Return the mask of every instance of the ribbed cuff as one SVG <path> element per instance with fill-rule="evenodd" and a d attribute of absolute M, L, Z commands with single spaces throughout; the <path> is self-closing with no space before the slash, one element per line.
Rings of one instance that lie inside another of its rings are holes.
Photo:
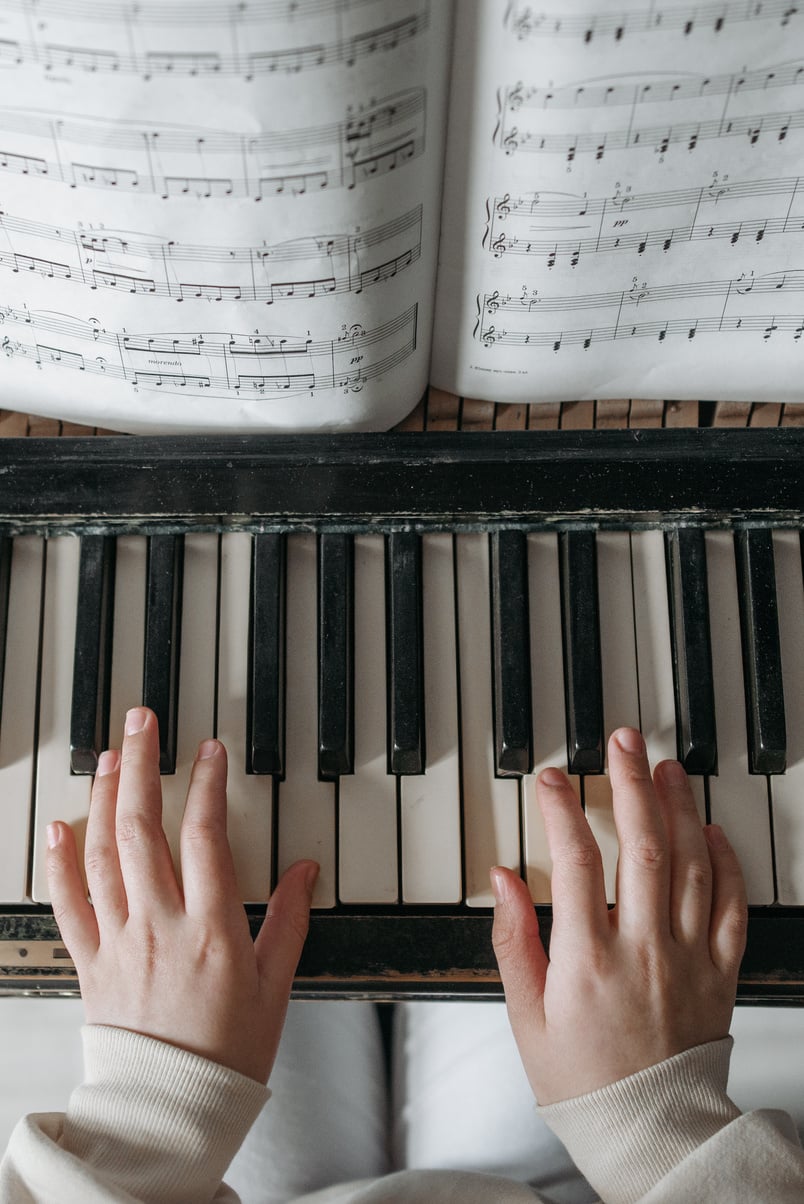
<path fill-rule="evenodd" d="M 227 1167 L 271 1092 L 257 1081 L 190 1052 L 128 1030 L 107 1026 L 84 1026 L 83 1031 L 85 1081 L 70 1096 L 61 1145 L 136 1198 L 158 1199 L 165 1204 L 198 1204 L 213 1198 Z"/>
<path fill-rule="evenodd" d="M 631 1204 L 641 1198 L 687 1156 L 741 1114 L 725 1092 L 733 1039 L 729 1037 L 693 1048 L 589 1094 L 537 1109 L 539 1115 L 560 1139 L 583 1174 L 608 1204 Z"/>

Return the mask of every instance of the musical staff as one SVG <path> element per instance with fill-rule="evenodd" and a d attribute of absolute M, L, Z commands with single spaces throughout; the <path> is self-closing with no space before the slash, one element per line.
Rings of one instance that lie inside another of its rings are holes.
<path fill-rule="evenodd" d="M 669 104 L 687 100 L 696 101 L 712 97 L 736 97 L 748 92 L 767 91 L 773 89 L 804 86 L 804 62 L 781 63 L 759 70 L 736 73 L 667 77 L 649 77 L 636 81 L 603 83 L 597 80 L 556 88 L 526 86 L 521 81 L 501 91 L 500 107 L 514 113 L 524 109 L 572 109 L 623 106 L 633 109 L 644 104 Z"/>
<path fill-rule="evenodd" d="M 253 134 L 153 123 L 147 127 L 130 121 L 91 119 L 20 109 L 0 109 L 0 124 L 6 144 L 0 151 L 0 171 L 69 184 L 73 188 L 100 188 L 169 198 L 183 196 L 199 199 L 296 195 L 333 188 L 351 188 L 398 168 L 422 154 L 425 141 L 425 90 L 413 88 L 347 114 L 343 120 L 328 125 Z"/>
<path fill-rule="evenodd" d="M 547 13 L 521 0 L 509 0 L 503 19 L 504 27 L 519 40 L 544 37 L 574 38 L 587 45 L 604 38 L 617 42 L 637 34 L 680 33 L 685 37 L 706 32 L 719 35 L 730 26 L 756 22 L 773 22 L 786 27 L 801 19 L 804 12 L 801 5 L 787 0 L 732 0 L 718 3 L 675 6 L 654 0 L 649 7 L 608 14 L 591 13 L 572 15 L 560 12 Z"/>
<path fill-rule="evenodd" d="M 631 252 L 641 256 L 651 251 L 674 252 L 693 242 L 709 244 L 724 241 L 728 247 L 741 250 L 746 244 L 755 246 L 775 237 L 804 233 L 804 178 L 793 177 L 777 179 L 724 182 L 715 181 L 706 187 L 647 193 L 619 192 L 609 197 L 592 197 L 543 192 L 512 198 L 510 194 L 486 200 L 486 224 L 481 245 L 494 258 L 517 256 L 544 258 L 548 270 L 565 261 L 573 268 L 588 255 Z M 648 212 L 666 220 L 647 229 L 635 223 L 636 215 Z"/>
<path fill-rule="evenodd" d="M 359 393 L 368 381 L 379 380 L 404 363 L 416 351 L 418 308 L 414 305 L 371 330 L 358 323 L 343 326 L 335 337 L 319 338 L 251 333 L 189 332 L 149 334 L 107 329 L 96 319 L 83 319 L 0 304 L 0 353 L 11 359 L 29 361 L 39 368 L 54 367 L 86 372 L 142 389 L 175 392 L 201 390 L 222 400 L 256 396 L 284 396 L 336 391 Z"/>
<path fill-rule="evenodd" d="M 584 309 L 617 308 L 681 300 L 685 301 L 707 297 L 730 299 L 733 295 L 746 296 L 751 293 L 798 293 L 804 291 L 804 270 L 791 270 L 759 276 L 743 274 L 736 279 L 684 282 L 655 286 L 633 283 L 629 290 L 611 290 L 599 293 L 558 297 L 549 297 L 526 289 L 520 294 L 500 294 L 497 290 L 483 297 L 483 306 L 486 314 L 552 312 Z"/>
<path fill-rule="evenodd" d="M 27 13 L 34 10 L 38 18 L 62 18 L 66 20 L 131 25 L 143 24 L 192 26 L 200 24 L 220 24 L 260 22 L 295 23 L 309 19 L 343 14 L 377 5 L 378 0 L 250 0 L 233 4 L 228 0 L 197 0 L 191 6 L 181 0 L 105 0 L 100 6 L 96 0 L 4 0 L 4 12 Z"/>
<path fill-rule="evenodd" d="M 499 144 L 508 156 L 517 152 L 561 154 L 571 163 L 580 155 L 592 154 L 599 162 L 608 151 L 646 149 L 663 156 L 671 147 L 683 147 L 693 152 L 700 142 L 728 138 L 745 138 L 748 146 L 755 146 L 761 137 L 783 141 L 791 131 L 804 129 L 804 112 L 792 113 L 788 111 L 725 121 L 721 120 L 683 122 L 679 124 L 607 131 L 601 135 L 595 132 L 551 135 L 542 135 L 515 127 L 500 132 Z"/>
<path fill-rule="evenodd" d="M 273 245 L 237 247 L 200 246 L 127 232 L 56 227 L 0 212 L 0 267 L 16 273 L 31 272 L 43 279 L 70 280 L 93 290 L 106 289 L 181 302 L 193 298 L 215 301 L 258 301 L 268 304 L 350 293 L 358 296 L 364 289 L 394 278 L 419 260 L 421 254 L 422 205 L 363 234 L 305 237 Z"/>
<path fill-rule="evenodd" d="M 350 20 L 350 5 L 330 5 L 331 20 L 328 30 L 319 23 L 309 27 L 309 16 L 321 15 L 317 6 L 290 6 L 296 9 L 293 21 L 283 20 L 277 12 L 273 24 L 253 11 L 253 6 L 232 6 L 227 27 L 230 44 L 188 46 L 187 25 L 199 26 L 195 10 L 182 6 L 166 6 L 147 17 L 144 5 L 126 6 L 127 14 L 118 18 L 139 36 L 119 41 L 118 46 L 97 44 L 96 21 L 104 18 L 95 11 L 90 28 L 76 29 L 76 17 L 69 18 L 61 5 L 49 14 L 50 22 L 27 25 L 20 16 L 19 35 L 0 38 L 0 67 L 39 67 L 49 74 L 78 73 L 136 75 L 146 81 L 165 75 L 194 76 L 216 75 L 240 77 L 249 82 L 262 75 L 302 73 L 335 66 L 353 67 L 358 61 L 378 53 L 390 53 L 420 37 L 429 27 L 429 0 L 402 0 L 398 6 L 389 6 L 386 0 L 363 0 Z M 179 32 L 174 46 L 165 40 L 165 25 L 177 25 Z M 287 41 L 309 32 L 319 35 L 316 41 Z M 14 22 L 6 16 L 3 34 L 15 34 Z M 371 5 L 377 12 L 359 11 Z M 107 25 L 110 18 L 108 8 L 104 6 Z M 253 30 L 242 28 L 247 20 Z"/>
<path fill-rule="evenodd" d="M 524 286 L 520 294 L 503 294 L 497 291 L 476 297 L 475 340 L 487 349 L 500 345 L 538 350 L 580 347 L 584 350 L 619 339 L 654 338 L 660 343 L 682 335 L 691 340 L 702 334 L 724 333 L 761 334 L 764 341 L 788 333 L 798 345 L 804 332 L 804 303 L 792 312 L 788 312 L 804 292 L 804 269 L 758 275 L 752 271 L 735 278 L 653 285 L 634 277 L 629 289 L 552 297 Z M 542 315 L 567 312 L 577 316 L 586 311 L 610 310 L 613 320 L 602 325 L 578 323 L 567 329 L 544 329 Z M 667 316 L 640 318 L 645 306 L 652 308 L 667 307 Z M 757 312 L 769 295 L 775 299 L 774 313 Z M 690 315 L 687 308 L 693 302 L 698 310 Z"/>
<path fill-rule="evenodd" d="M 593 154 L 597 163 L 612 152 L 647 148 L 662 157 L 672 147 L 682 146 L 692 153 L 701 142 L 731 138 L 745 138 L 750 148 L 770 140 L 781 142 L 804 125 L 801 90 L 804 85 L 804 63 L 795 61 L 753 71 L 706 75 L 645 75 L 583 82 L 559 88 L 524 85 L 521 81 L 498 90 L 496 123 L 492 141 L 509 156 L 519 152 L 564 155 L 569 164 L 582 155 Z M 791 104 L 780 112 L 743 112 L 743 97 L 757 104 L 788 89 L 790 94 L 780 99 Z M 564 114 L 578 111 L 586 128 L 568 132 Z M 654 125 L 651 120 L 651 106 L 663 105 L 668 122 Z M 560 118 L 560 130 L 551 129 L 549 121 Z"/>

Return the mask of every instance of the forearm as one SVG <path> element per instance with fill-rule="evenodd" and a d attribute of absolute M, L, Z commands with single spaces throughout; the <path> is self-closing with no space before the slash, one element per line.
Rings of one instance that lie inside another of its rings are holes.
<path fill-rule="evenodd" d="M 579 1168 L 607 1204 L 633 1204 L 637 1201 L 664 1202 L 707 1198 L 707 1186 L 717 1182 L 719 1197 L 733 1202 L 771 1199 L 777 1204 L 801 1200 L 804 1189 L 804 1155 L 791 1121 L 782 1113 L 754 1113 L 744 1116 L 726 1094 L 731 1037 L 696 1047 L 599 1090 L 539 1109 L 540 1115 L 564 1143 Z"/>
<path fill-rule="evenodd" d="M 64 1119 L 48 1116 L 22 1124 L 12 1137 L 0 1180 L 3 1200 L 14 1201 L 13 1185 L 30 1189 L 23 1199 L 124 1199 L 159 1200 L 165 1204 L 187 1204 L 236 1198 L 220 1186 L 224 1172 L 269 1095 L 268 1089 L 252 1079 L 186 1051 L 126 1030 L 102 1026 L 84 1028 L 85 1082 L 72 1093 Z M 77 1190 L 71 1194 L 68 1187 L 74 1180 Z"/>

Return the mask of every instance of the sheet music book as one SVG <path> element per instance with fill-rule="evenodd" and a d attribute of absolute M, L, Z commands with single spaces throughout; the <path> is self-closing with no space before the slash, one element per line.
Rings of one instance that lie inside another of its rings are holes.
<path fill-rule="evenodd" d="M 414 407 L 429 381 L 453 393 L 505 402 L 621 397 L 803 401 L 804 278 L 804 5 L 788 0 L 405 0 L 5 0 L 0 13 L 0 406 L 129 431 L 385 430 Z"/>

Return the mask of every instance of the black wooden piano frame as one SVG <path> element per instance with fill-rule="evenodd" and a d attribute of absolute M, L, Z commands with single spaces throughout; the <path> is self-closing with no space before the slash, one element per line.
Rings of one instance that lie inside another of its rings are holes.
<path fill-rule="evenodd" d="M 722 528 L 804 526 L 804 429 L 692 429 L 361 435 L 4 439 L 0 445 L 0 535 L 196 531 L 342 530 L 346 531 L 540 529 L 665 527 L 674 524 Z M 431 998 L 495 998 L 502 994 L 490 943 L 491 911 L 465 907 L 341 906 L 314 914 L 293 993 L 298 997 Z M 750 909 L 749 937 L 737 997 L 743 1003 L 804 1005 L 804 908 L 772 906 Z M 0 993 L 76 993 L 78 984 L 49 908 L 30 904 L 0 906 Z M 545 942 L 549 939 L 550 911 L 537 907 Z M 265 909 L 247 906 L 251 927 L 256 932 Z"/>

